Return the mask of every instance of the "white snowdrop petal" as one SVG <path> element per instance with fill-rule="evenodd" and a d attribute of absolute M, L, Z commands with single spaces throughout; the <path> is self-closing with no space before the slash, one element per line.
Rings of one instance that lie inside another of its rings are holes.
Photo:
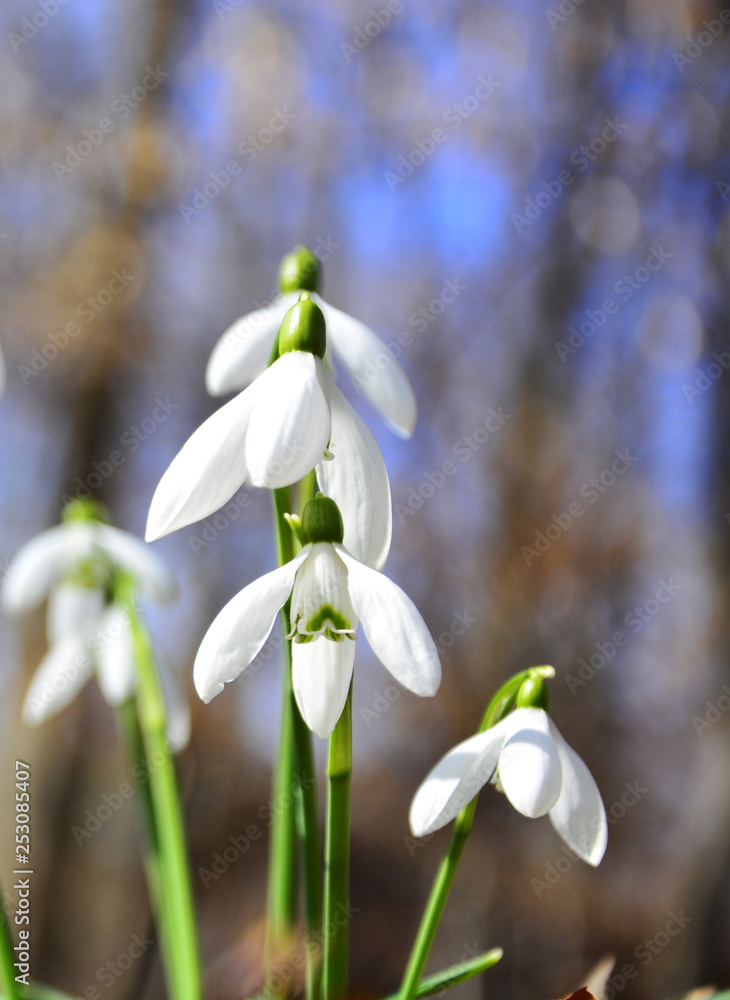
<path fill-rule="evenodd" d="M 93 674 L 93 664 L 84 636 L 75 634 L 68 636 L 51 647 L 43 659 L 31 681 L 22 709 L 22 718 L 27 725 L 34 726 L 43 722 L 67 706 Z"/>
<path fill-rule="evenodd" d="M 499 779 L 504 791 L 512 805 L 524 815 L 533 818 L 545 815 L 557 800 L 560 793 L 562 771 L 557 749 L 551 734 L 547 714 L 540 709 L 523 709 L 524 713 L 530 712 L 530 718 L 506 741 L 499 758 Z"/>
<path fill-rule="evenodd" d="M 321 739 L 327 739 L 334 729 L 342 713 L 347 697 L 353 673 L 356 641 L 347 637 L 337 642 L 322 636 L 308 642 L 294 642 L 292 652 L 293 687 L 299 709 L 306 724 Z"/>
<path fill-rule="evenodd" d="M 397 585 L 380 573 L 362 564 L 348 554 L 342 546 L 336 545 L 336 549 L 348 569 L 348 584 L 354 609 L 363 625 L 368 640 L 376 656 L 401 684 L 419 696 L 433 696 L 438 689 L 441 679 L 441 667 L 437 649 L 425 623 L 412 601 Z"/>
<path fill-rule="evenodd" d="M 231 391 L 242 389 L 266 369 L 276 337 L 287 310 L 298 301 L 299 292 L 278 296 L 269 304 L 251 312 L 237 320 L 224 332 L 214 347 L 206 369 L 206 389 L 212 396 L 219 396 Z"/>
<path fill-rule="evenodd" d="M 49 597 L 46 620 L 46 631 L 49 645 L 53 645 L 66 637 L 74 635 L 84 637 L 94 629 L 102 614 L 104 607 L 104 595 L 100 590 L 63 582 L 52 590 Z"/>
<path fill-rule="evenodd" d="M 113 563 L 134 576 L 140 593 L 161 602 L 172 600 L 177 594 L 178 590 L 175 578 L 168 566 L 149 545 L 128 532 L 100 523 L 95 526 L 95 541 Z"/>
<path fill-rule="evenodd" d="M 205 518 L 226 503 L 247 478 L 245 444 L 250 415 L 259 387 L 258 379 L 256 384 L 251 386 L 217 411 L 198 428 L 183 446 L 161 479 L 151 502 L 146 531 L 146 541 L 153 541 L 179 528 Z"/>
<path fill-rule="evenodd" d="M 194 680 L 197 692 L 204 702 L 208 702 L 223 690 L 225 684 L 235 679 L 250 664 L 264 644 L 273 626 L 277 614 L 291 594 L 296 573 L 311 551 L 311 546 L 305 546 L 292 561 L 252 582 L 231 600 L 216 617 L 205 636 L 198 651 L 194 666 Z"/>
<path fill-rule="evenodd" d="M 477 795 L 483 786 L 491 777 L 497 765 L 498 757 L 509 731 L 504 722 L 463 742 L 447 753 L 424 779 L 413 800 L 410 811 L 410 825 L 414 836 L 423 837 L 445 826 Z"/>
<path fill-rule="evenodd" d="M 80 559 L 91 554 L 93 550 L 90 524 L 77 523 L 60 525 L 39 534 L 21 548 L 12 563 L 2 587 L 2 604 L 5 611 L 12 614 L 22 613 L 40 604 L 46 596 L 51 586 Z"/>
<path fill-rule="evenodd" d="M 322 308 L 327 325 L 328 344 L 348 369 L 360 390 L 399 436 L 407 438 L 413 434 L 417 418 L 417 405 L 413 389 L 402 367 L 379 337 L 366 325 L 327 303 L 314 293 L 311 298 Z"/>
<path fill-rule="evenodd" d="M 392 529 L 392 507 L 389 480 L 383 456 L 372 434 L 334 383 L 327 372 L 323 370 L 322 380 L 326 389 L 331 409 L 331 434 L 329 450 L 333 458 L 319 462 L 316 469 L 318 482 L 322 491 L 336 502 L 342 515 L 344 527 L 344 547 L 359 561 L 379 570 L 384 566 L 390 549 Z"/>
<path fill-rule="evenodd" d="M 246 441 L 246 460 L 253 485 L 273 489 L 287 486 L 301 479 L 311 471 L 322 457 L 329 442 L 331 425 L 329 407 L 317 376 L 317 363 L 322 366 L 322 361 L 308 352 L 292 351 L 286 353 L 270 367 L 262 378 L 268 376 L 266 391 L 260 391 L 250 419 L 249 431 Z"/>
<path fill-rule="evenodd" d="M 599 789 L 587 766 L 567 743 L 551 720 L 550 728 L 560 758 L 562 769 L 562 786 L 559 798 L 550 811 L 550 819 L 556 831 L 567 845 L 582 859 L 593 866 L 597 866 L 603 858 L 607 845 L 608 827 L 605 809 Z"/>
<path fill-rule="evenodd" d="M 89 645 L 94 650 L 99 684 L 106 701 L 113 706 L 121 705 L 133 695 L 136 688 L 135 659 L 131 623 L 128 614 L 123 608 L 112 606 L 103 615 L 96 630 L 89 638 Z"/>

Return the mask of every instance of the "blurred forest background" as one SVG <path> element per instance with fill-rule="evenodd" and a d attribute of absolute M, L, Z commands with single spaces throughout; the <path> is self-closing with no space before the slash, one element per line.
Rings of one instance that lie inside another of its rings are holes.
<path fill-rule="evenodd" d="M 499 943 L 506 949 L 503 963 L 458 994 L 528 1000 L 564 995 L 608 952 L 638 972 L 620 992 L 627 999 L 678 996 L 695 984 L 730 985 L 730 833 L 728 620 L 730 367 L 728 272 L 730 268 L 730 8 L 681 0 L 552 0 L 395 2 L 199 0 L 6 0 L 0 13 L 0 342 L 9 366 L 0 437 L 0 561 L 4 570 L 23 542 L 58 520 L 64 495 L 91 493 L 109 506 L 116 525 L 141 535 L 154 486 L 186 437 L 220 404 L 206 395 L 202 374 L 211 348 L 230 321 L 272 298 L 280 256 L 302 242 L 324 259 L 325 297 L 398 344 L 421 406 L 413 440 L 394 439 L 343 372 L 340 384 L 375 432 L 389 465 L 396 514 L 388 573 L 413 597 L 443 652 L 444 684 L 435 702 L 399 693 L 361 640 L 356 671 L 352 958 L 355 996 L 376 997 L 396 988 L 448 830 L 416 845 L 408 840 L 407 809 L 416 786 L 443 751 L 475 731 L 486 699 L 509 674 L 538 662 L 556 665 L 551 704 L 557 725 L 595 773 L 611 818 L 608 853 L 597 872 L 572 861 L 546 819 L 530 822 L 488 788 L 431 958 L 433 970 Z M 191 689 L 192 658 L 211 619 L 235 592 L 274 565 L 269 497 L 245 487 L 224 516 L 177 532 L 154 546 L 175 567 L 183 595 L 173 607 L 147 609 L 153 636 L 186 680 L 194 710 L 193 741 L 179 760 L 210 1000 L 241 998 L 260 981 L 266 843 L 263 835 L 216 881 L 197 874 L 252 823 L 264 832 L 277 713 L 278 653 L 265 650 L 257 668 L 205 708 Z M 155 948 L 101 988 L 96 973 L 151 927 L 137 845 L 135 804 L 129 801 L 80 846 L 71 832 L 127 779 L 110 711 L 94 683 L 62 715 L 35 732 L 21 726 L 18 706 L 45 647 L 42 613 L 20 623 L 3 621 L 1 802 L 9 816 L 15 757 L 33 767 L 35 977 L 81 996 L 93 985 L 112 1000 L 163 995 Z M 6 887 L 13 861 L 7 822 L 0 857 Z"/>

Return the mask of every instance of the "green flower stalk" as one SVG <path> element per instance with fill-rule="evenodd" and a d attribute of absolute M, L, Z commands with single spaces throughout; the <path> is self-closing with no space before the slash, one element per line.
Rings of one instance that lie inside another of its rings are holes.
<path fill-rule="evenodd" d="M 539 816 L 549 811 L 554 826 L 571 848 L 591 864 L 598 864 L 605 850 L 607 830 L 605 810 L 593 778 L 575 752 L 566 744 L 547 715 L 548 695 L 544 680 L 555 675 L 552 666 L 540 666 L 523 671 L 507 681 L 491 700 L 485 712 L 478 734 L 451 750 L 428 775 L 414 797 L 410 814 L 411 829 L 415 836 L 425 836 L 456 817 L 451 841 L 437 873 L 400 990 L 400 1000 L 412 1000 L 418 993 L 422 975 L 471 828 L 480 789 L 495 773 L 513 805 L 526 816 Z"/>
<path fill-rule="evenodd" d="M 28 725 L 40 724 L 65 706 L 95 673 L 105 698 L 116 711 L 131 760 L 145 777 L 137 785 L 146 830 L 145 866 L 153 909 L 160 933 L 166 973 L 174 1000 L 195 1000 L 201 993 L 192 905 L 184 887 L 184 844 L 172 754 L 187 743 L 190 728 L 189 709 L 173 672 L 154 662 L 136 602 L 137 591 L 158 600 L 170 600 L 176 593 L 176 582 L 163 562 L 138 539 L 109 525 L 107 511 L 93 500 L 75 500 L 66 505 L 62 525 L 45 532 L 24 546 L 15 558 L 1 592 L 4 608 L 18 614 L 36 605 L 49 595 L 47 622 L 49 649 L 34 677 L 25 700 L 23 714 Z"/>

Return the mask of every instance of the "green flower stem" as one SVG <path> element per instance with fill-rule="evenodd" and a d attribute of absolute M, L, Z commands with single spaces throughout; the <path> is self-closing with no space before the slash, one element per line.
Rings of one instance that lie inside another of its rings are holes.
<path fill-rule="evenodd" d="M 130 616 L 138 682 L 137 701 L 139 722 L 146 762 L 145 776 L 149 782 L 150 797 L 158 840 L 159 876 L 160 896 L 165 899 L 165 910 L 168 920 L 168 945 L 174 961 L 175 976 L 171 984 L 174 1000 L 199 1000 L 202 996 L 202 980 L 198 950 L 192 891 L 185 839 L 183 818 L 173 757 L 166 738 L 166 711 L 152 655 L 146 628 L 136 608 L 133 580 L 123 576 L 117 594 Z"/>
<path fill-rule="evenodd" d="M 297 791 L 297 807 L 298 829 L 303 856 L 306 936 L 306 1000 L 319 1000 L 321 989 L 321 956 L 320 949 L 322 918 L 322 862 L 319 831 L 319 817 L 315 768 L 311 733 L 301 715 L 293 699 L 292 710 L 294 725 L 294 734 L 300 780 Z M 290 657 L 291 649 L 288 643 Z"/>
<path fill-rule="evenodd" d="M 401 1000 L 411 1000 L 419 994 L 421 979 L 456 873 L 460 859 L 471 829 L 478 798 L 478 793 L 457 816 L 448 849 L 438 869 L 405 972 L 399 996 Z M 483 717 L 479 732 L 484 732 L 502 720 L 514 706 L 518 691 L 525 680 L 532 677 L 554 677 L 553 667 L 542 666 L 530 668 L 513 676 L 498 690 L 489 703 Z"/>
<path fill-rule="evenodd" d="M 343 711 L 330 739 L 327 770 L 328 782 L 325 853 L 324 942 L 323 990 L 325 1000 L 344 1000 L 348 993 L 349 932 L 350 799 L 352 764 L 352 684 Z"/>
<path fill-rule="evenodd" d="M 505 717 L 514 706 L 518 692 L 525 680 L 532 678 L 539 678 L 548 679 L 554 677 L 555 673 L 553 666 L 539 666 L 529 668 L 514 675 L 496 692 L 487 707 L 478 732 L 483 732 L 495 725 Z"/>
<path fill-rule="evenodd" d="M 267 970 L 269 982 L 275 976 L 276 966 L 292 943 L 298 908 L 296 819 L 291 793 L 296 764 L 296 749 L 294 741 L 293 716 L 291 709 L 293 695 L 288 643 L 285 642 L 286 660 L 284 672 L 279 753 L 273 777 L 272 796 L 277 808 L 273 812 L 269 853 L 267 912 Z M 292 535 L 282 515 L 290 509 L 291 493 L 289 487 L 274 491 L 274 503 L 276 519 L 278 564 L 283 565 L 293 557 Z M 288 608 L 282 611 L 282 629 L 284 636 L 288 634 Z M 266 991 L 274 993 L 273 988 Z"/>
<path fill-rule="evenodd" d="M 267 962 L 269 966 L 269 978 L 274 975 L 276 965 L 290 945 L 297 919 L 297 853 L 296 820 L 291 791 L 292 778 L 295 768 L 295 747 L 293 733 L 291 672 L 287 663 L 285 671 L 279 750 L 276 769 L 273 778 L 272 795 L 276 807 L 272 819 L 269 859 L 269 872 L 267 906 Z"/>
<path fill-rule="evenodd" d="M 0 891 L 0 983 L 2 984 L 3 994 L 6 1000 L 20 1000 L 21 994 L 15 976 L 13 943 L 11 937 L 1 888 Z"/>
<path fill-rule="evenodd" d="M 314 497 L 317 491 L 317 485 L 316 470 L 313 469 L 300 481 L 297 494 L 298 505 L 298 512 L 300 517 L 308 501 Z"/>
<path fill-rule="evenodd" d="M 143 859 L 149 894 L 156 925 L 160 933 L 166 978 L 170 981 L 174 994 L 180 995 L 185 985 L 180 976 L 180 964 L 175 957 L 175 943 L 170 936 L 170 918 L 167 894 L 162 890 L 159 839 L 149 781 L 146 777 L 148 768 L 136 702 L 133 697 L 117 708 L 118 727 L 121 741 L 125 744 L 131 772 L 135 777 L 135 786 L 141 806 L 140 810 L 143 823 Z"/>
<path fill-rule="evenodd" d="M 495 948 L 490 951 L 450 967 L 422 980 L 417 988 L 415 995 L 418 1000 L 452 988 L 486 971 L 496 964 L 503 956 L 502 948 Z M 393 994 L 385 1000 L 400 1000 L 401 994 Z"/>
<path fill-rule="evenodd" d="M 462 853 L 471 830 L 477 799 L 475 797 L 459 814 L 455 822 L 449 847 L 439 866 L 404 976 L 399 996 L 401 1000 L 411 1000 L 416 996 L 423 972 L 455 877 Z"/>
<path fill-rule="evenodd" d="M 306 935 L 306 983 L 308 1000 L 318 1000 L 320 992 L 320 957 L 317 943 L 321 936 L 322 912 L 322 867 L 319 833 L 318 801 L 311 732 L 305 724 L 297 707 L 292 688 L 292 657 L 291 642 L 285 642 L 285 677 L 280 750 L 275 777 L 275 802 L 287 802 L 294 787 L 296 795 L 296 809 L 277 810 L 272 831 L 270 863 L 269 923 L 272 947 L 269 954 L 275 952 L 274 942 L 290 935 L 296 923 L 297 907 L 296 853 L 295 832 L 300 839 L 303 865 Z M 294 557 L 297 542 L 283 515 L 292 512 L 292 497 L 290 488 L 274 490 L 278 563 L 283 565 Z M 282 633 L 288 635 L 291 628 L 289 602 L 281 612 Z M 305 493 L 316 485 L 316 479 L 308 475 L 299 489 Z"/>
<path fill-rule="evenodd" d="M 312 736 L 295 702 L 293 706 L 295 737 L 301 785 L 298 796 L 300 836 L 304 859 L 305 881 L 305 910 L 307 933 L 307 974 L 306 995 L 309 1000 L 319 1000 L 321 989 L 321 935 L 323 902 L 322 897 L 322 862 L 319 833 L 319 813 Z M 298 512 L 300 517 L 307 503 L 317 492 L 316 470 L 311 470 L 300 482 L 297 490 Z M 287 654 L 291 655 L 290 645 Z"/>

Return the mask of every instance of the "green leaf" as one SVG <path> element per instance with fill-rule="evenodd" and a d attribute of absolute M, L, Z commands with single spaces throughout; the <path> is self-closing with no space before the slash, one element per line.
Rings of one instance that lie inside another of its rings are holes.
<path fill-rule="evenodd" d="M 496 964 L 503 957 L 503 949 L 495 948 L 476 957 L 457 964 L 421 980 L 415 994 L 417 998 L 427 997 L 454 987 L 486 971 Z M 398 1000 L 400 994 L 394 994 L 385 1000 Z"/>

